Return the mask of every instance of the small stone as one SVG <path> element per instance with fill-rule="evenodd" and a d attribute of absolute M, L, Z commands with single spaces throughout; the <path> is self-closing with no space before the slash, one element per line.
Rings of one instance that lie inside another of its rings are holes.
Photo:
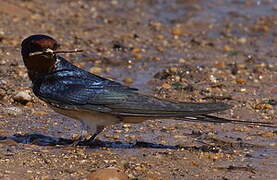
<path fill-rule="evenodd" d="M 8 107 L 4 110 L 7 110 L 5 112 L 9 115 L 16 116 L 20 115 L 24 112 L 18 107 Z"/>
<path fill-rule="evenodd" d="M 166 83 L 164 83 L 161 87 L 165 89 L 170 89 L 172 86 L 170 84 Z"/>
<path fill-rule="evenodd" d="M 14 100 L 21 103 L 22 104 L 26 104 L 28 102 L 32 100 L 32 98 L 28 92 L 26 91 L 21 91 L 17 93 L 13 98 Z"/>
<path fill-rule="evenodd" d="M 223 154 L 217 153 L 215 154 L 208 154 L 208 158 L 214 161 L 218 160 L 222 158 L 223 158 Z"/>
<path fill-rule="evenodd" d="M 131 128 L 131 125 L 129 124 L 123 124 L 123 128 Z"/>
<path fill-rule="evenodd" d="M 149 24 L 153 29 L 158 30 L 160 30 L 162 26 L 163 25 L 159 22 L 152 22 Z"/>
<path fill-rule="evenodd" d="M 119 169 L 111 168 L 107 168 L 105 169 L 98 169 L 94 172 L 90 174 L 87 178 L 89 180 L 127 180 L 129 179 L 127 175 L 121 172 L 120 171 Z"/>
<path fill-rule="evenodd" d="M 225 68 L 226 66 L 224 62 L 220 61 L 221 62 L 217 62 L 213 65 L 217 68 Z"/>
<path fill-rule="evenodd" d="M 90 68 L 89 72 L 93 73 L 94 74 L 101 74 L 102 70 L 102 68 L 98 67 L 93 67 L 91 68 Z"/>
<path fill-rule="evenodd" d="M 236 79 L 236 82 L 239 84 L 243 84 L 247 81 L 244 79 L 238 78 L 240 79 Z"/>
<path fill-rule="evenodd" d="M 238 39 L 238 42 L 242 44 L 245 44 L 247 42 L 247 38 L 243 37 L 242 37 Z"/>
<path fill-rule="evenodd" d="M 213 75 L 210 75 L 210 81 L 214 83 L 216 83 L 217 82 L 217 78 Z"/>
<path fill-rule="evenodd" d="M 269 110 L 273 109 L 273 106 L 269 104 L 265 104 L 261 103 L 263 104 L 257 104 L 255 107 L 255 109 L 262 110 L 269 109 Z"/>
<path fill-rule="evenodd" d="M 102 61 L 100 60 L 95 60 L 92 62 L 96 65 L 98 65 L 102 63 Z"/>
<path fill-rule="evenodd" d="M 157 49 L 156 47 L 157 51 L 162 52 L 164 52 L 164 48 L 162 47 L 157 47 Z"/>
<path fill-rule="evenodd" d="M 34 106 L 34 104 L 32 102 L 28 102 L 24 105 L 31 108 L 35 107 Z"/>
<path fill-rule="evenodd" d="M 136 53 L 141 53 L 143 51 L 139 48 L 135 48 L 131 50 L 133 51 L 131 52 Z"/>
<path fill-rule="evenodd" d="M 43 116 L 49 114 L 47 112 L 43 111 L 33 111 L 32 113 L 36 115 L 37 116 Z"/>
<path fill-rule="evenodd" d="M 174 138 L 177 139 L 185 139 L 185 136 L 179 135 L 175 135 Z"/>
<path fill-rule="evenodd" d="M 262 133 L 261 136 L 264 137 L 276 137 L 277 135 L 276 133 L 270 132 L 264 132 L 266 133 Z"/>
<path fill-rule="evenodd" d="M 51 177 L 46 175 L 47 176 L 43 176 L 42 175 L 41 180 L 51 180 Z"/>
<path fill-rule="evenodd" d="M 195 161 L 193 161 L 190 163 L 194 166 L 199 166 L 199 163 Z"/>
<path fill-rule="evenodd" d="M 114 0 L 112 0 L 111 3 L 113 5 L 118 5 L 118 1 Z"/>
<path fill-rule="evenodd" d="M 123 82 L 126 84 L 132 84 L 134 82 L 133 78 L 129 77 L 127 77 L 123 79 Z"/>
<path fill-rule="evenodd" d="M 179 36 L 183 34 L 183 31 L 180 25 L 177 25 L 173 27 L 171 31 L 172 35 L 177 36 Z"/>
<path fill-rule="evenodd" d="M 180 64 L 181 62 L 182 64 L 187 62 L 186 61 L 184 58 L 181 58 L 178 60 Z"/>
<path fill-rule="evenodd" d="M 165 37 L 162 35 L 157 35 L 156 38 L 158 40 L 164 40 Z"/>
<path fill-rule="evenodd" d="M 275 94 L 277 94 L 277 88 L 273 89 L 270 91 L 270 93 Z"/>
<path fill-rule="evenodd" d="M 235 50 L 231 47 L 227 45 L 224 45 L 223 50 L 227 52 L 228 52 Z"/>
<path fill-rule="evenodd" d="M 246 88 L 242 88 L 241 87 L 240 92 L 246 92 L 248 90 Z"/>
<path fill-rule="evenodd" d="M 142 57 L 142 55 L 137 53 L 138 54 L 134 54 L 133 57 L 136 59 L 141 59 Z"/>
<path fill-rule="evenodd" d="M 176 67 L 173 67 L 169 68 L 169 71 L 172 73 L 177 73 L 178 72 L 178 68 Z"/>
<path fill-rule="evenodd" d="M 6 95 L 6 91 L 4 89 L 0 89 L 0 99 L 3 99 Z"/>
<path fill-rule="evenodd" d="M 180 82 L 181 81 L 181 77 L 180 76 L 176 76 L 174 77 L 176 82 Z"/>
<path fill-rule="evenodd" d="M 192 4 L 191 7 L 192 10 L 197 11 L 202 11 L 204 9 L 200 6 L 195 4 Z"/>

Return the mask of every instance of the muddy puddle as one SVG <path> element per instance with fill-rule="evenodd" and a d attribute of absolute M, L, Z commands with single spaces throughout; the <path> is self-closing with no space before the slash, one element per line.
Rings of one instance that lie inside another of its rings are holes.
<path fill-rule="evenodd" d="M 24 1 L 11 0 L 0 2 L 0 131 L 0 179 L 84 179 L 93 171 L 100 168 L 114 167 L 127 174 L 130 179 L 197 179 L 276 179 L 277 161 L 276 135 L 277 69 L 277 3 L 273 0 L 229 0 L 223 1 L 207 0 L 137 0 L 67 1 L 63 0 L 55 1 L 32 0 Z M 139 124 L 121 124 L 107 128 L 97 138 L 95 144 L 81 144 L 77 147 L 71 147 L 72 139 L 81 133 L 82 129 L 80 123 L 55 113 L 43 102 L 36 98 L 30 90 L 31 85 L 20 55 L 20 43 L 25 37 L 37 33 L 48 34 L 59 41 L 63 49 L 81 48 L 85 52 L 63 56 L 75 64 L 89 71 L 140 89 L 144 93 L 179 101 L 204 102 L 223 102 L 233 105 L 233 109 L 213 115 L 230 119 L 274 123 L 274 127 L 249 124 L 224 124 L 188 122 L 177 120 L 164 120 L 150 121 Z M 15 96 L 20 92 L 24 92 L 28 99 L 23 101 Z"/>

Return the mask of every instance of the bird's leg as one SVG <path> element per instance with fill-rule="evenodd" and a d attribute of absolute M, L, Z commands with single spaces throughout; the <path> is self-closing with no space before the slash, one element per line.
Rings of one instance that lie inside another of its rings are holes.
<path fill-rule="evenodd" d="M 75 138 L 74 139 L 72 144 L 70 145 L 72 146 L 76 146 L 84 144 L 88 143 L 87 142 L 87 140 L 91 138 L 91 135 L 87 132 L 97 132 L 97 126 L 93 126 L 91 127 L 87 125 L 87 124 L 82 121 L 81 122 L 81 128 L 83 129 L 80 134 L 79 137 Z"/>
<path fill-rule="evenodd" d="M 87 141 L 87 139 L 91 138 L 87 131 L 82 131 L 78 138 L 74 139 L 72 144 L 70 145 L 73 146 L 77 146 Z"/>
<path fill-rule="evenodd" d="M 97 135 L 103 131 L 104 127 L 105 126 L 98 126 L 96 127 L 96 131 L 92 136 L 86 131 L 82 131 L 81 135 L 75 140 L 74 141 L 71 145 L 72 146 L 76 146 L 84 144 L 86 145 L 87 144 L 92 144 L 94 141 Z"/>

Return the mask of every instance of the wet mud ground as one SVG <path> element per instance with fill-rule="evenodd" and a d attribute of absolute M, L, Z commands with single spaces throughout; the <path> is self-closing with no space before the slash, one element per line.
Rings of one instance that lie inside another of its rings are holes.
<path fill-rule="evenodd" d="M 87 70 L 140 89 L 143 93 L 152 94 L 158 97 L 179 101 L 204 102 L 223 102 L 233 105 L 233 109 L 213 115 L 221 117 L 249 121 L 258 121 L 276 124 L 277 78 L 277 2 L 273 0 L 227 0 L 223 1 L 209 0 L 170 0 L 110 0 L 92 1 L 82 0 L 78 1 L 54 0 L 12 0 L 0 2 L 0 140 L 0 179 L 84 179 L 93 171 L 99 168 L 116 167 L 128 175 L 130 179 L 224 179 L 277 179 L 277 136 L 276 127 L 268 127 L 253 125 L 201 123 L 172 120 L 149 121 L 141 124 L 121 124 L 107 128 L 98 136 L 95 145 L 84 144 L 78 147 L 70 147 L 70 143 L 82 130 L 79 122 L 55 113 L 43 102 L 34 96 L 30 89 L 31 85 L 20 55 L 20 42 L 26 37 L 32 34 L 41 33 L 51 35 L 60 42 L 62 49 L 84 49 L 83 53 L 62 55 L 73 63 Z M 24 100 L 16 97 L 20 91 L 31 96 Z"/>

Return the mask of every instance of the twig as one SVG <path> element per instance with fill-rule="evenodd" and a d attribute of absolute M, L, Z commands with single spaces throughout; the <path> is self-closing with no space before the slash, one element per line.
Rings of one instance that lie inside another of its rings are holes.
<path fill-rule="evenodd" d="M 64 50 L 54 51 L 50 49 L 46 49 L 45 51 L 34 52 L 29 54 L 29 56 L 32 56 L 46 54 L 51 54 L 66 53 L 76 53 L 84 51 L 82 50 L 77 49 L 73 50 Z"/>

